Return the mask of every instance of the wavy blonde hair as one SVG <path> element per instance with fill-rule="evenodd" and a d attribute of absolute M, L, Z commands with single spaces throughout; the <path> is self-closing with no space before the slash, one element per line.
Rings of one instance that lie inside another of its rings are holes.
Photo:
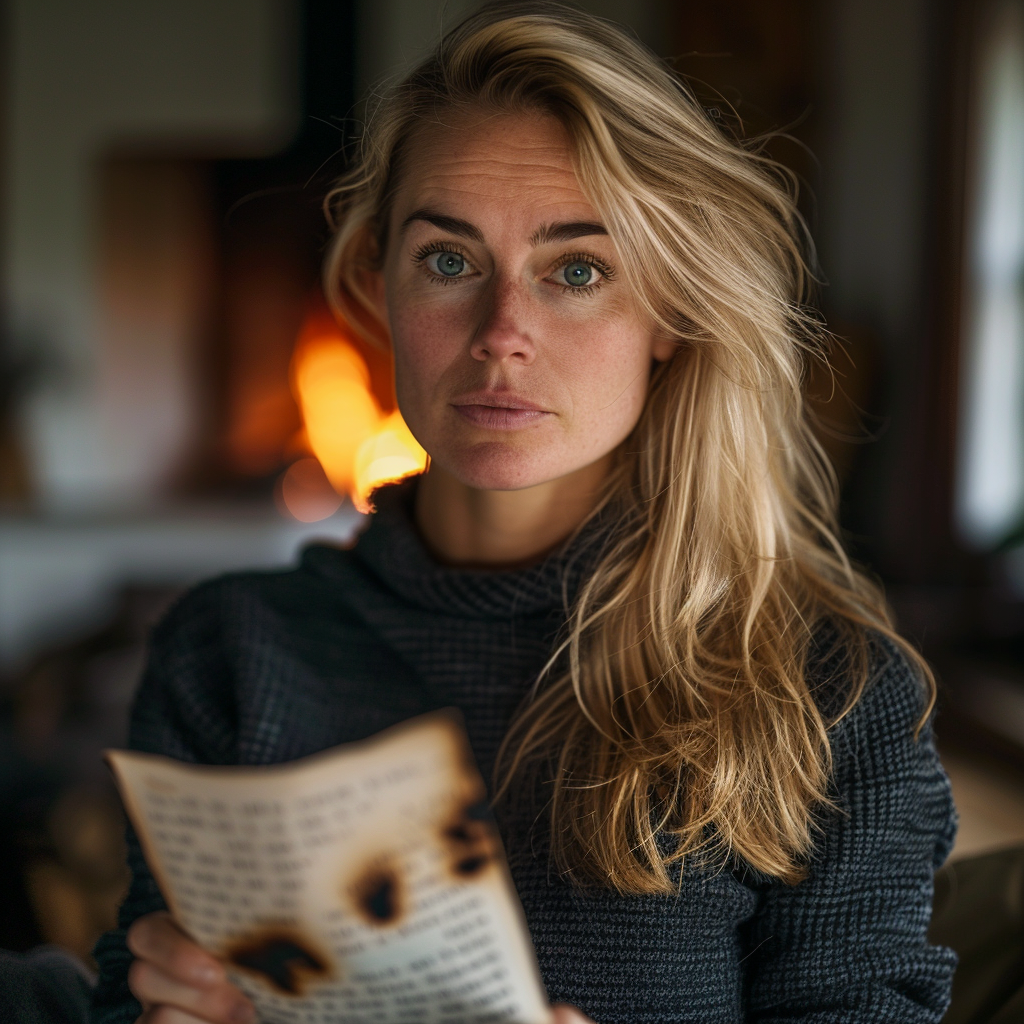
<path fill-rule="evenodd" d="M 595 514 L 613 524 L 597 565 L 574 597 L 562 641 L 508 732 L 499 760 L 499 790 L 541 765 L 550 782 L 551 856 L 571 879 L 633 893 L 671 892 L 684 857 L 714 853 L 792 883 L 802 878 L 814 838 L 816 810 L 829 804 L 830 754 L 827 729 L 857 702 L 868 680 L 873 633 L 888 636 L 919 669 L 931 708 L 933 678 L 916 652 L 894 633 L 880 590 L 851 565 L 838 538 L 836 477 L 807 420 L 801 391 L 808 360 L 821 346 L 821 331 L 802 304 L 812 280 L 805 253 L 810 251 L 788 176 L 758 149 L 726 136 L 677 77 L 621 29 L 577 11 L 546 4 L 500 4 L 485 8 L 450 32 L 433 55 L 386 95 L 373 114 L 352 169 L 327 200 L 337 230 L 325 266 L 325 288 L 337 311 L 372 340 L 387 341 L 360 284 L 362 270 L 379 267 L 391 203 L 412 137 L 456 108 L 548 112 L 569 132 L 579 178 L 631 273 L 638 303 L 655 328 L 679 340 L 678 352 L 654 371 L 642 418 L 621 448 Z M 812 692 L 808 660 L 826 622 L 841 690 L 838 708 L 827 718 Z"/>

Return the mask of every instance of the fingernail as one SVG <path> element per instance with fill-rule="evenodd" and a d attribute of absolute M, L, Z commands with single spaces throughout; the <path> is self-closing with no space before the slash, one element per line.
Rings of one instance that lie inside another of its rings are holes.
<path fill-rule="evenodd" d="M 255 1008 L 249 1002 L 237 1003 L 231 1014 L 231 1019 L 234 1024 L 255 1024 L 256 1020 Z"/>
<path fill-rule="evenodd" d="M 221 970 L 215 965 L 207 963 L 193 967 L 192 974 L 195 982 L 203 986 L 209 986 L 214 984 L 220 980 L 221 976 Z"/>

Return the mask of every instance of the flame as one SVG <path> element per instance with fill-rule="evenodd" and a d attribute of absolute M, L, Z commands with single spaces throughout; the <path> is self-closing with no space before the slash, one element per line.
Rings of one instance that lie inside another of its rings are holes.
<path fill-rule="evenodd" d="M 428 457 L 411 433 L 397 409 L 385 414 L 371 388 L 371 376 L 366 361 L 354 343 L 337 328 L 331 328 L 320 316 L 301 331 L 291 364 L 292 386 L 303 416 L 303 436 L 310 453 L 316 458 L 332 488 L 339 495 L 347 494 L 360 511 L 371 511 L 369 499 L 373 490 L 382 484 L 425 470 Z M 296 518 L 306 521 L 323 517 L 293 496 L 308 493 L 289 481 L 290 468 L 284 479 L 291 485 L 280 489 L 283 503 Z M 330 503 L 319 499 L 318 508 L 328 508 Z"/>
<path fill-rule="evenodd" d="M 355 492 L 360 495 L 369 495 L 375 487 L 385 481 L 399 479 L 405 476 L 420 472 L 426 467 L 426 453 L 415 439 L 398 410 L 381 420 L 377 431 L 361 443 L 356 454 L 354 469 Z"/>

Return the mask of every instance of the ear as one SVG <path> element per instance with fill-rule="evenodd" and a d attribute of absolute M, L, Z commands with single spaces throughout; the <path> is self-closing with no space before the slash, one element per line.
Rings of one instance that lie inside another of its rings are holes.
<path fill-rule="evenodd" d="M 390 348 L 385 282 L 377 241 L 370 224 L 364 224 L 359 234 L 352 242 L 352 253 L 348 267 L 349 290 L 355 300 L 355 308 L 352 312 L 359 320 L 358 328 L 372 344 L 385 350 Z"/>
<path fill-rule="evenodd" d="M 348 320 L 362 337 L 374 347 L 383 351 L 390 351 L 391 345 L 383 271 L 363 267 L 350 272 L 349 295 L 353 301 L 348 310 Z"/>
<path fill-rule="evenodd" d="M 666 362 L 677 352 L 680 346 L 678 340 L 667 335 L 655 333 L 652 338 L 652 344 L 651 353 L 653 358 L 658 362 Z"/>
<path fill-rule="evenodd" d="M 364 269 L 357 271 L 359 287 L 363 295 L 370 304 L 371 312 L 375 315 L 382 325 L 387 324 L 387 310 L 383 271 L 378 269 Z"/>

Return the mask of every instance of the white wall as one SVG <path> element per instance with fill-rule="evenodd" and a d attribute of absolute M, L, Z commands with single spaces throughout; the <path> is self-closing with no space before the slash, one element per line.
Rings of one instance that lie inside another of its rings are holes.
<path fill-rule="evenodd" d="M 103 337 L 98 321 L 95 269 L 95 169 L 99 156 L 114 145 L 211 156 L 258 155 L 274 151 L 287 141 L 297 124 L 296 5 L 288 0 L 13 0 L 8 6 L 9 69 L 2 176 L 4 224 L 3 272 L 9 331 L 16 351 L 30 351 L 45 361 L 45 378 L 29 395 L 23 410 L 23 431 L 41 505 L 51 508 L 101 507 L 146 499 L 155 479 L 145 437 L 132 438 L 119 431 L 118 386 L 104 381 Z M 165 402 L 186 401 L 187 396 L 158 378 L 158 364 L 149 383 Z"/>
<path fill-rule="evenodd" d="M 294 561 L 300 548 L 313 541 L 348 542 L 364 520 L 347 504 L 330 519 L 308 525 L 283 519 L 272 507 L 199 507 L 168 509 L 158 516 L 107 518 L 76 517 L 71 521 L 38 518 L 0 521 L 0 674 L 20 671 L 39 651 L 77 638 L 107 624 L 116 610 L 124 584 L 184 587 L 218 574 L 239 569 L 278 568 Z"/>

